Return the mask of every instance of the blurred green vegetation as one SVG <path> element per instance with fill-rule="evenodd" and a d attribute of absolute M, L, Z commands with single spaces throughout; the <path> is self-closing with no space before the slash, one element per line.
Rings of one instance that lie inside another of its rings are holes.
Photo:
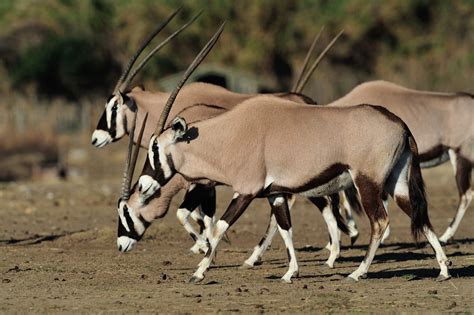
<path fill-rule="evenodd" d="M 7 93 L 13 90 L 28 91 L 49 96 L 60 96 L 76 99 L 86 96 L 107 95 L 118 77 L 122 66 L 147 34 L 182 3 L 183 10 L 158 38 L 163 39 L 199 10 L 204 8 L 204 13 L 195 23 L 154 58 L 135 82 L 155 82 L 162 77 L 184 68 L 224 18 L 228 21 L 225 32 L 207 61 L 255 73 L 277 77 L 282 90 L 288 90 L 314 36 L 322 26 L 326 26 L 319 46 L 320 51 L 342 28 L 346 33 L 333 48 L 320 70 L 308 87 L 308 91 L 326 91 L 325 101 L 346 91 L 356 84 L 371 79 L 387 79 L 415 88 L 448 91 L 464 90 L 473 92 L 474 72 L 474 0 L 384 0 L 268 0 L 250 1 L 190 0 L 182 2 L 167 0 L 1 0 L 0 5 L 0 91 Z"/>

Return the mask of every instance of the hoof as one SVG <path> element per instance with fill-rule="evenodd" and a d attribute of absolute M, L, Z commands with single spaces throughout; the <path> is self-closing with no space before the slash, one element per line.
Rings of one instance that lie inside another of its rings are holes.
<path fill-rule="evenodd" d="M 243 263 L 240 267 L 239 265 L 239 269 L 245 269 L 243 270 L 247 269 L 251 269 L 255 267 L 247 263 Z"/>
<path fill-rule="evenodd" d="M 188 250 L 186 254 L 186 255 L 191 256 L 198 254 L 200 252 L 196 252 L 192 250 Z"/>
<path fill-rule="evenodd" d="M 350 237 L 351 243 L 351 247 L 354 246 L 354 245 L 356 242 L 359 236 L 359 234 L 357 234 L 355 235 Z"/>
<path fill-rule="evenodd" d="M 291 279 L 281 278 L 281 281 L 284 283 L 291 284 L 292 282 L 292 280 Z"/>
<path fill-rule="evenodd" d="M 229 236 L 228 237 L 227 232 L 225 232 L 222 238 L 223 241 L 228 244 L 232 244 L 231 243 Z"/>
<path fill-rule="evenodd" d="M 201 278 L 194 276 L 192 276 L 188 281 L 188 283 L 192 284 L 196 284 L 202 281 L 205 278 Z"/>
<path fill-rule="evenodd" d="M 364 274 L 360 276 L 360 279 L 367 279 L 368 278 L 367 274 Z"/>
<path fill-rule="evenodd" d="M 330 263 L 327 261 L 326 260 L 325 265 L 327 265 L 329 268 L 333 269 L 334 267 L 334 263 Z"/>
<path fill-rule="evenodd" d="M 436 279 L 437 282 L 440 282 L 445 281 L 451 278 L 451 277 L 449 274 L 448 276 L 442 275 L 440 274 Z"/>
<path fill-rule="evenodd" d="M 453 264 L 451 260 L 447 260 L 445 264 L 446 264 L 446 266 L 450 267 L 450 266 L 454 265 Z"/>
<path fill-rule="evenodd" d="M 349 276 L 347 276 L 344 280 L 344 281 L 354 283 L 358 282 L 358 280 Z"/>

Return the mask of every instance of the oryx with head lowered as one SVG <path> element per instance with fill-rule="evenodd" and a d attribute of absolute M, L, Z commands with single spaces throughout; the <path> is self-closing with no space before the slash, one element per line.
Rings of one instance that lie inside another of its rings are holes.
<path fill-rule="evenodd" d="M 226 230 L 237 220 L 254 198 L 267 196 L 273 205 L 272 211 L 288 251 L 290 263 L 289 269 L 282 279 L 288 283 L 299 271 L 293 246 L 291 222 L 287 201 L 288 194 L 299 194 L 312 197 L 325 196 L 355 186 L 361 204 L 371 223 L 371 239 L 367 254 L 357 270 L 348 277 L 357 281 L 366 275 L 389 221 L 383 201 L 384 195 L 391 195 L 403 211 L 411 218 L 413 236 L 424 234 L 434 249 L 440 268 L 439 280 L 449 279 L 448 267 L 450 263 L 432 229 L 429 220 L 423 182 L 418 162 L 417 146 L 411 132 L 402 120 L 382 107 L 365 105 L 342 108 L 329 108 L 304 105 L 271 96 L 259 96 L 248 100 L 231 110 L 217 117 L 188 124 L 182 117 L 176 117 L 169 128 L 163 130 L 173 102 L 169 101 L 165 107 L 148 149 L 148 163 L 152 170 L 145 168 L 139 182 L 154 182 L 147 188 L 148 193 L 157 193 L 177 172 L 191 182 L 207 184 L 221 184 L 229 186 L 234 190 L 234 197 L 221 219 L 207 229 L 207 240 L 209 249 L 191 279 L 193 283 L 202 280 L 212 261 L 218 244 Z M 174 92 L 179 92 L 179 85 Z"/>

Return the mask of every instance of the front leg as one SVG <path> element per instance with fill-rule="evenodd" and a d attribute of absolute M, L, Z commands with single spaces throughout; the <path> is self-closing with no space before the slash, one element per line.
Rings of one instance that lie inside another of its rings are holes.
<path fill-rule="evenodd" d="M 252 268 L 257 264 L 261 262 L 262 256 L 267 249 L 270 245 L 276 232 L 278 228 L 274 213 L 271 211 L 270 221 L 264 236 L 262 238 L 257 246 L 255 246 L 253 251 L 251 255 L 243 264 L 240 268 L 247 269 Z M 295 195 L 291 195 L 287 200 L 288 207 L 290 211 L 296 199 Z M 272 203 L 274 198 L 268 198 L 271 207 L 274 208 Z"/>
<path fill-rule="evenodd" d="M 213 200 L 215 205 L 215 193 L 214 194 L 209 190 L 205 187 L 200 185 L 192 185 L 188 190 L 186 194 L 183 202 L 180 206 L 177 212 L 177 216 L 178 220 L 183 226 L 188 233 L 195 242 L 193 246 L 190 250 L 190 252 L 196 254 L 200 252 L 206 253 L 208 249 L 206 239 L 202 233 L 198 233 L 194 228 L 189 221 L 189 216 L 196 212 L 199 205 L 212 203 Z M 215 212 L 215 206 L 214 207 Z"/>
<path fill-rule="evenodd" d="M 291 218 L 286 195 L 276 195 L 269 197 L 269 200 L 272 205 L 272 211 L 275 216 L 280 234 L 284 241 L 287 251 L 289 262 L 289 269 L 282 278 L 282 282 L 291 283 L 291 278 L 298 275 L 298 266 L 295 252 L 292 239 L 292 233 Z"/>
<path fill-rule="evenodd" d="M 204 274 L 208 269 L 214 257 L 217 246 L 222 237 L 226 231 L 241 215 L 246 209 L 255 196 L 251 195 L 243 195 L 235 194 L 235 196 L 232 200 L 227 209 L 221 218 L 212 229 L 212 231 L 208 231 L 209 238 L 208 239 L 209 248 L 205 256 L 198 265 L 198 268 L 193 275 L 189 282 L 196 283 L 200 281 L 204 278 Z"/>

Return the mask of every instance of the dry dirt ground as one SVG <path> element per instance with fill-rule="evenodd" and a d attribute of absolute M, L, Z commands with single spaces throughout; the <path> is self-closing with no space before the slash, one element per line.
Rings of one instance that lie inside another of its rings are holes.
<path fill-rule="evenodd" d="M 415 247 L 409 232 L 409 219 L 391 204 L 390 211 L 392 234 L 386 246 L 379 249 L 367 279 L 354 283 L 345 281 L 345 277 L 358 266 L 365 253 L 369 232 L 366 217 L 357 218 L 362 235 L 354 248 L 348 248 L 348 238 L 344 236 L 342 254 L 333 270 L 324 265 L 329 253 L 323 248 L 327 241 L 327 232 L 319 211 L 302 198 L 298 199 L 293 211 L 294 237 L 301 274 L 291 285 L 282 283 L 278 280 L 287 270 L 287 256 L 281 238 L 277 235 L 273 245 L 264 257 L 263 264 L 250 271 L 237 268 L 246 258 L 265 230 L 270 210 L 264 200 L 255 201 L 228 233 L 232 244 L 220 244 L 215 266 L 207 274 L 201 285 L 186 284 L 201 257 L 186 255 L 193 242 L 174 218 L 176 207 L 183 195 L 176 197 L 169 214 L 152 225 L 144 238 L 133 251 L 126 254 L 118 253 L 116 246 L 117 215 L 115 207 L 120 178 L 110 174 L 120 174 L 119 163 L 102 162 L 96 154 L 91 164 L 83 178 L 64 182 L 29 182 L 0 185 L 0 313 L 111 312 L 176 312 L 180 313 L 235 312 L 296 312 L 300 313 L 339 312 L 474 312 L 474 213 L 471 205 L 453 243 L 446 246 L 446 252 L 453 263 L 451 280 L 440 283 L 434 281 L 439 271 L 431 247 Z M 457 202 L 457 194 L 449 165 L 424 172 L 429 196 L 430 216 L 437 233 L 443 232 L 454 213 Z M 232 194 L 227 188 L 220 188 L 218 192 L 219 214 L 223 211 Z"/>

